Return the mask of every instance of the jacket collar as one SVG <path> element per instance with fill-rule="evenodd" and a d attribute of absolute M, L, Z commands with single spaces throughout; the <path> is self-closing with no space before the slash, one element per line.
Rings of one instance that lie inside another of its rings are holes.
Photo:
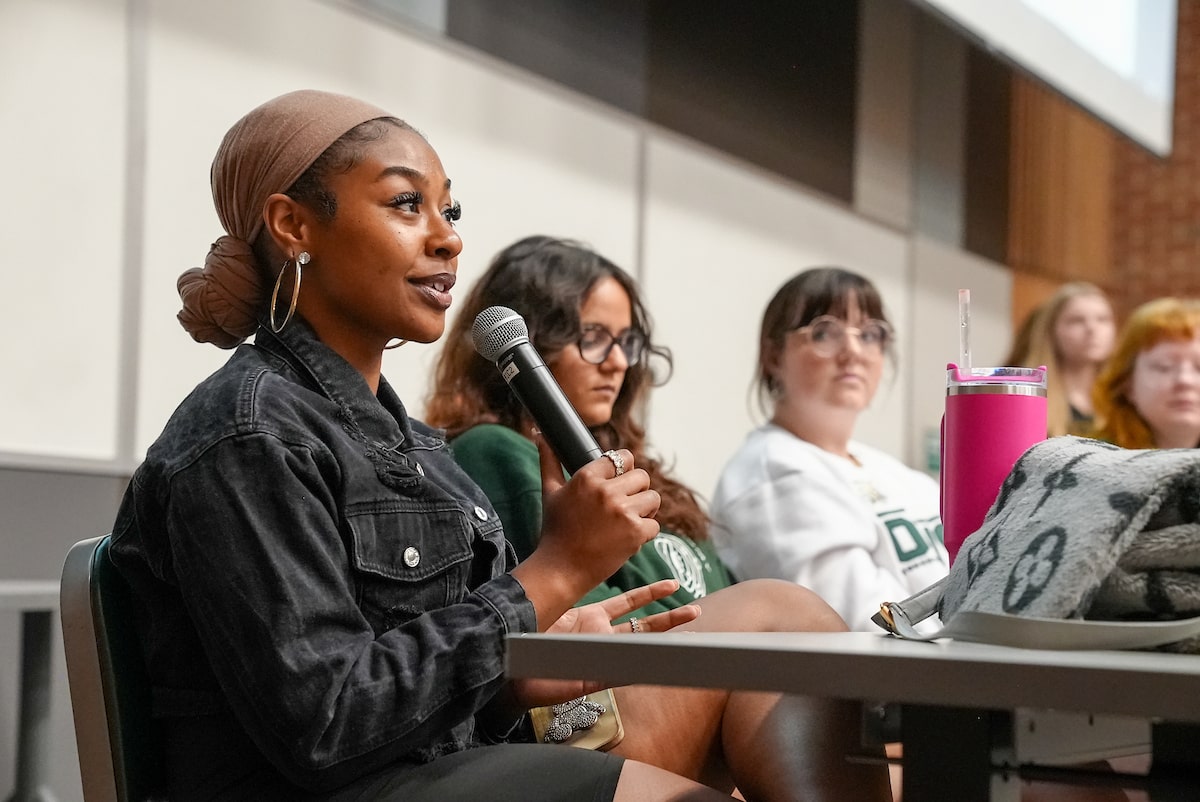
<path fill-rule="evenodd" d="M 255 345 L 283 360 L 307 383 L 338 406 L 343 426 L 353 436 L 357 431 L 364 439 L 395 450 L 412 441 L 432 446 L 441 441 L 428 427 L 418 424 L 421 431 L 416 431 L 401 400 L 387 381 L 381 376 L 378 395 L 372 394 L 363 376 L 339 354 L 321 342 L 311 327 L 298 314 L 283 331 L 277 333 L 261 324 L 255 336 Z M 436 442 L 424 443 L 431 439 Z"/>

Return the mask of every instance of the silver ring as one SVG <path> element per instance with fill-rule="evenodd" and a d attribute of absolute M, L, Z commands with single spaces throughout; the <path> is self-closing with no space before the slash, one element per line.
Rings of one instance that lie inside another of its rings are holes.
<path fill-rule="evenodd" d="M 609 450 L 602 453 L 602 456 L 608 458 L 612 463 L 614 467 L 616 476 L 621 476 L 625 471 L 625 463 L 623 458 L 617 450 Z"/>
<path fill-rule="evenodd" d="M 643 632 L 643 627 L 639 618 L 631 617 L 628 621 L 633 634 L 639 634 Z"/>

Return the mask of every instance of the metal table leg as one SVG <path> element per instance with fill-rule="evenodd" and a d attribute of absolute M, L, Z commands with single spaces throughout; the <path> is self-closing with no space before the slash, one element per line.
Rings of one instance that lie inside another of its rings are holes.
<path fill-rule="evenodd" d="M 1155 722 L 1152 726 L 1152 763 L 1149 775 L 1149 796 L 1153 802 L 1197 799 L 1200 795 L 1200 726 L 1194 723 Z"/>
<path fill-rule="evenodd" d="M 1012 744 L 1012 716 L 1006 713 L 945 707 L 904 705 L 900 723 L 903 735 L 903 797 L 906 802 L 954 800 L 962 802 L 1018 802 L 1020 795 L 1019 778 L 994 767 L 1015 765 Z"/>

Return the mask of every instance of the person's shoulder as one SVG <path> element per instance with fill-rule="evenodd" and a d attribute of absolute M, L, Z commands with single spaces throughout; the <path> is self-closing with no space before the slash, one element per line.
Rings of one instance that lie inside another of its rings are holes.
<path fill-rule="evenodd" d="M 529 440 L 509 427 L 492 423 L 486 423 L 473 426 L 452 439 L 451 446 L 456 455 L 463 454 L 486 456 L 498 454 L 504 456 L 513 456 L 527 452 L 531 452 L 536 455 L 536 446 Z"/>
<path fill-rule="evenodd" d="M 747 443 L 757 450 L 764 469 L 769 477 L 775 478 L 792 473 L 810 471 L 820 463 L 823 452 L 816 446 L 777 425 L 768 423 L 752 433 L 753 441 L 748 438 Z"/>
<path fill-rule="evenodd" d="M 454 457 L 459 464 L 469 468 L 495 464 L 528 463 L 537 464 L 538 460 L 537 450 L 535 444 L 511 428 L 498 424 L 486 423 L 473 426 L 450 440 L 450 448 Z"/>
<path fill-rule="evenodd" d="M 286 438 L 308 440 L 303 419 L 313 416 L 329 416 L 332 403 L 323 398 L 326 408 L 319 409 L 318 393 L 303 388 L 293 379 L 284 375 L 283 365 L 262 350 L 250 345 L 241 345 L 226 363 L 199 383 L 184 399 L 169 418 L 162 432 L 147 451 L 147 460 L 165 464 L 186 464 L 214 444 L 224 439 L 241 435 L 270 434 Z"/>
<path fill-rule="evenodd" d="M 493 423 L 482 423 L 471 427 L 455 437 L 451 440 L 456 446 L 461 445 L 465 447 L 479 447 L 512 446 L 519 443 L 533 445 L 530 441 L 514 430 L 504 425 Z"/>
<path fill-rule="evenodd" d="M 927 474 L 908 465 L 899 459 L 880 449 L 854 440 L 851 445 L 851 452 L 867 470 L 876 473 L 885 473 L 918 484 L 936 484 L 935 480 Z"/>
<path fill-rule="evenodd" d="M 767 423 L 751 431 L 722 470 L 714 496 L 714 505 L 726 503 L 756 488 L 762 488 L 785 477 L 814 470 L 818 463 L 815 447 L 775 424 Z"/>
<path fill-rule="evenodd" d="M 224 364 L 197 384 L 184 398 L 169 418 L 164 430 L 164 436 L 186 428 L 199 435 L 210 427 L 222 428 L 236 425 L 236 413 L 247 397 L 253 397 L 253 385 L 262 362 L 248 346 L 240 346 Z"/>
<path fill-rule="evenodd" d="M 857 440 L 852 440 L 849 447 L 850 452 L 861 462 L 865 464 L 896 466 L 907 468 L 901 461 L 887 452 L 879 448 Z"/>

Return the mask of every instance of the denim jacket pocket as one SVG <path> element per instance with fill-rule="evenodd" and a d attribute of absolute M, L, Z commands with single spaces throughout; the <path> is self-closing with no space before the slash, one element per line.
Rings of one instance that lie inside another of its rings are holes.
<path fill-rule="evenodd" d="M 463 511 L 454 504 L 438 505 L 388 501 L 376 503 L 357 503 L 347 510 L 347 520 L 352 540 L 351 561 L 356 583 L 359 606 L 378 636 L 428 611 L 457 603 L 465 594 L 472 561 L 472 530 Z"/>

